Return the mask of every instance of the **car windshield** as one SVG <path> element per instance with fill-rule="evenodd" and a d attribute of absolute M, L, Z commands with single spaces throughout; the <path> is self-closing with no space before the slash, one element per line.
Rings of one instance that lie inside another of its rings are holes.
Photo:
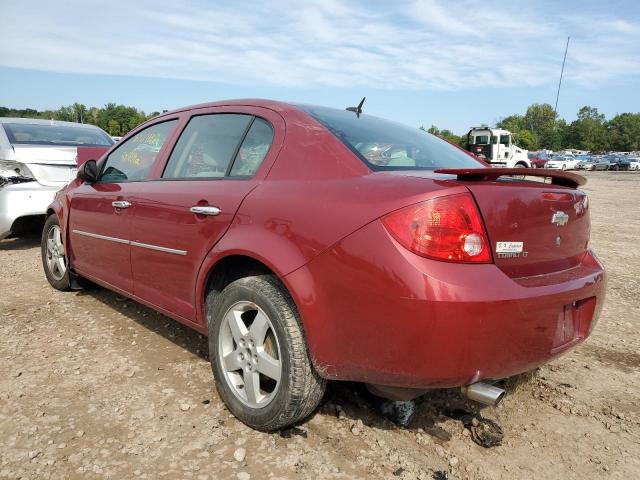
<path fill-rule="evenodd" d="M 355 113 L 331 108 L 300 105 L 299 107 L 322 124 L 373 170 L 432 170 L 440 168 L 481 168 L 483 165 L 461 150 L 435 136 L 421 130 L 383 119 L 366 115 L 358 117 Z"/>
<path fill-rule="evenodd" d="M 4 123 L 3 125 L 6 133 L 11 144 L 44 145 L 75 146 L 111 146 L 114 142 L 107 134 L 97 129 L 77 126 L 36 124 L 26 123 Z"/>

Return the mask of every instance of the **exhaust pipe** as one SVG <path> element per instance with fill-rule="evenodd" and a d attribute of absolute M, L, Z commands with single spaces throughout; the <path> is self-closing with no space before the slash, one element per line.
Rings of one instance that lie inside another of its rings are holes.
<path fill-rule="evenodd" d="M 471 400 L 487 405 L 496 406 L 501 402 L 506 392 L 502 389 L 493 385 L 483 382 L 480 382 L 461 387 L 461 390 L 464 395 Z"/>

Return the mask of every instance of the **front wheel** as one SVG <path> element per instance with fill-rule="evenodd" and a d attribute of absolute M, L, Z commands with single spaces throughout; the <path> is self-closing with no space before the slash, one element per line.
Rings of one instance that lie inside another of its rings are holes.
<path fill-rule="evenodd" d="M 70 275 L 60 225 L 56 214 L 52 214 L 47 219 L 44 226 L 41 241 L 41 254 L 43 266 L 47 280 L 56 290 L 66 291 L 70 290 Z"/>
<path fill-rule="evenodd" d="M 310 415 L 322 399 L 326 383 L 316 372 L 310 360 L 295 304 L 282 284 L 272 274 L 237 279 L 219 293 L 212 291 L 207 298 L 207 308 L 210 360 L 218 393 L 229 410 L 239 419 L 250 427 L 264 431 L 273 431 L 293 424 Z"/>

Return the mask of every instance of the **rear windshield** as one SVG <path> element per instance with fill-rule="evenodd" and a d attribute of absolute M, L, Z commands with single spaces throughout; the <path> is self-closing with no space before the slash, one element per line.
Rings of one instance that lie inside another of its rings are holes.
<path fill-rule="evenodd" d="M 330 108 L 300 105 L 301 109 L 312 116 L 327 128 L 373 170 L 432 170 L 442 168 L 474 168 L 483 167 L 480 163 L 464 152 L 435 136 L 416 128 L 412 128 L 390 121 L 367 115 L 362 115 L 358 118 L 355 113 Z"/>
<path fill-rule="evenodd" d="M 49 125 L 22 123 L 5 123 L 3 124 L 6 133 L 11 144 L 49 145 L 70 146 L 110 146 L 115 142 L 105 133 L 99 130 L 88 128 L 59 125 Z"/>
<path fill-rule="evenodd" d="M 477 135 L 471 137 L 471 144 L 476 145 L 488 145 L 489 143 L 489 135 Z"/>

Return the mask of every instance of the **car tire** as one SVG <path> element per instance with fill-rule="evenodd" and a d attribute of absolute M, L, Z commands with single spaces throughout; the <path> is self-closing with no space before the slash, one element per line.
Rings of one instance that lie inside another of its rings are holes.
<path fill-rule="evenodd" d="M 41 257 L 44 270 L 47 279 L 51 286 L 60 291 L 68 291 L 71 289 L 70 272 L 66 254 L 64 248 L 64 244 L 61 229 L 57 215 L 53 214 L 46 219 L 43 229 L 41 240 Z"/>
<path fill-rule="evenodd" d="M 230 284 L 221 292 L 211 291 L 208 295 L 206 305 L 208 325 L 210 360 L 218 393 L 229 410 L 246 425 L 261 431 L 274 431 L 301 421 L 313 412 L 322 399 L 327 383 L 315 370 L 309 356 L 297 309 L 290 295 L 278 279 L 272 275 L 261 275 L 238 279 Z M 274 366 L 276 362 L 279 366 L 279 373 L 274 374 Z"/>

